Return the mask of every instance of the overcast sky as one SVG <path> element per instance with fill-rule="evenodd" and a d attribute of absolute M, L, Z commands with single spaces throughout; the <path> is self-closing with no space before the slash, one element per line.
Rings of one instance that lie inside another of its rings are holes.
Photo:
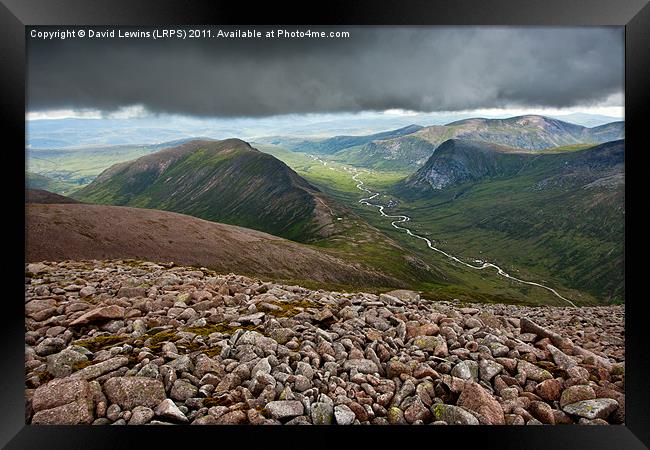
<path fill-rule="evenodd" d="M 176 114 L 205 117 L 270 116 L 284 114 L 325 113 L 392 110 L 425 112 L 503 109 L 539 109 L 601 111 L 623 107 L 624 53 L 624 28 L 555 28 L 439 27 L 397 28 L 393 27 L 347 28 L 352 37 L 345 39 L 276 39 L 136 40 L 120 39 L 80 40 L 28 40 L 28 111 L 33 117 L 59 111 L 96 112 L 111 114 L 121 111 L 134 111 L 140 114 Z"/>

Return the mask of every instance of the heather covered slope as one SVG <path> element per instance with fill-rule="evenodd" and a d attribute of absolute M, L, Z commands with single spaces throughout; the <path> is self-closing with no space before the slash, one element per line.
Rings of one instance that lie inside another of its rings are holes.
<path fill-rule="evenodd" d="M 169 212 L 136 208 L 81 204 L 27 204 L 26 209 L 26 261 L 81 259 L 127 259 L 131 258 L 208 267 L 221 273 L 235 272 L 277 279 L 296 280 L 346 285 L 383 286 L 400 286 L 401 281 L 372 268 L 363 265 L 352 259 L 344 259 L 314 248 L 254 230 L 198 219 L 190 216 Z"/>
<path fill-rule="evenodd" d="M 247 227 L 298 241 L 308 241 L 319 236 L 319 230 L 324 225 L 318 221 L 318 208 L 323 208 L 317 199 L 318 191 L 283 163 L 270 155 L 257 151 L 245 142 L 237 139 L 230 139 L 222 141 L 193 141 L 127 162 L 114 165 L 102 173 L 88 186 L 74 194 L 74 198 L 87 202 L 167 210 L 190 215 L 208 220 Z"/>
<path fill-rule="evenodd" d="M 80 202 L 71 198 L 41 189 L 26 189 L 25 194 L 25 203 L 40 204 L 69 204 L 80 203 Z"/>

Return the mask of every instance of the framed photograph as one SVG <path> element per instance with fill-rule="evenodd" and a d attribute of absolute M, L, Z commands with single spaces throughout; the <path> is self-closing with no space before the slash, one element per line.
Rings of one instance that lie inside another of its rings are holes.
<path fill-rule="evenodd" d="M 6 173 L 14 175 L 8 202 L 17 209 L 6 229 L 26 238 L 9 259 L 5 302 L 2 445 L 8 448 L 122 448 L 168 444 L 172 438 L 194 446 L 227 440 L 300 447 L 360 441 L 366 446 L 408 442 L 469 444 L 500 448 L 647 448 L 650 442 L 647 402 L 647 319 L 626 262 L 636 254 L 630 223 L 643 221 L 633 182 L 640 179 L 647 88 L 650 9 L 646 1 L 532 2 L 330 2 L 315 17 L 283 4 L 257 7 L 219 3 L 159 1 L 2 1 L 1 21 L 3 120 L 16 145 L 6 146 Z"/>

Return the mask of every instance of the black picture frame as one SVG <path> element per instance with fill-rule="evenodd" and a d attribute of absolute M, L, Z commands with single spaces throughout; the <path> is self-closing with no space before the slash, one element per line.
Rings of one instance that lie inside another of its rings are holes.
<path fill-rule="evenodd" d="M 8 209 L 5 221 L 6 236 L 18 236 L 24 232 L 24 171 L 19 173 L 21 158 L 18 150 L 25 140 L 25 27 L 32 25 L 152 25 L 175 24 L 396 25 L 435 25 L 626 26 L 625 112 L 627 149 L 626 154 L 626 287 L 635 293 L 643 281 L 630 275 L 630 260 L 641 256 L 632 233 L 632 220 L 642 220 L 643 206 L 635 198 L 635 183 L 643 166 L 638 162 L 644 150 L 642 136 L 649 97 L 646 81 L 650 72 L 650 7 L 647 0 L 482 0 L 432 1 L 417 0 L 384 2 L 360 0 L 251 5 L 246 2 L 147 0 L 0 0 L 0 47 L 1 121 L 13 145 L 4 145 L 5 175 L 12 175 L 4 201 Z M 236 446 L 281 444 L 285 448 L 313 447 L 331 440 L 330 445 L 346 445 L 352 437 L 361 438 L 363 447 L 386 446 L 388 439 L 398 445 L 438 446 L 448 440 L 462 447 L 467 443 L 503 449 L 610 448 L 631 449 L 646 448 L 650 445 L 649 394 L 647 378 L 650 369 L 647 356 L 648 329 L 642 296 L 626 295 L 626 425 L 603 427 L 370 427 L 178 427 L 102 427 L 26 426 L 24 416 L 24 310 L 19 298 L 24 295 L 24 267 L 18 254 L 25 247 L 20 245 L 5 256 L 5 286 L 2 304 L 2 347 L 0 389 L 0 444 L 9 448 L 129 448 L 142 438 L 152 449 L 178 439 L 189 447 L 202 445 L 221 446 L 233 438 Z M 5 237 L 5 243 L 19 240 Z"/>

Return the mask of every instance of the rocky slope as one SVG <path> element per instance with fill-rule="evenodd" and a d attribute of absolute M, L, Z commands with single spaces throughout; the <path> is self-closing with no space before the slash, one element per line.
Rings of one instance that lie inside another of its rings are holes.
<path fill-rule="evenodd" d="M 555 187 L 575 189 L 590 188 L 589 184 L 595 182 L 597 186 L 609 186 L 616 187 L 623 184 L 625 140 L 621 140 L 609 142 L 576 151 L 542 154 L 484 142 L 458 139 L 450 139 L 439 146 L 436 151 L 421 168 L 403 182 L 403 187 L 423 192 L 444 189 L 450 186 L 466 183 L 473 183 L 490 178 L 519 178 L 536 182 L 531 188 L 537 191 Z"/>
<path fill-rule="evenodd" d="M 624 322 L 623 307 L 566 308 L 460 304 L 425 300 L 409 290 L 379 295 L 315 291 L 263 282 L 236 275 L 220 275 L 201 269 L 119 261 L 70 261 L 57 263 L 33 263 L 26 266 L 26 422 L 33 424 L 425 424 L 603 424 L 624 422 Z"/>

